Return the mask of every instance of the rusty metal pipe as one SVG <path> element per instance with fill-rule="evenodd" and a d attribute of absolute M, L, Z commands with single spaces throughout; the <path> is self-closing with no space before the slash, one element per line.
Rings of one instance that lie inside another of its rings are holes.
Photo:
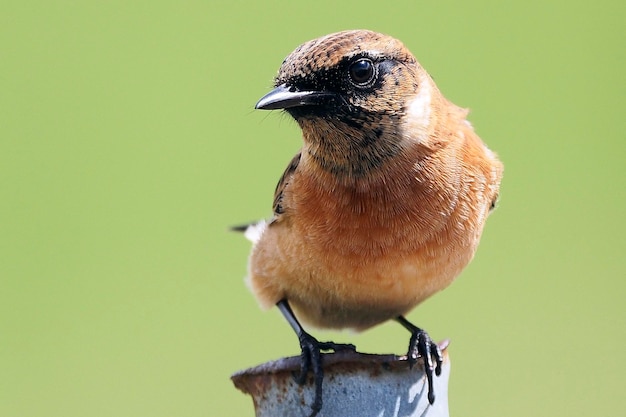
<path fill-rule="evenodd" d="M 376 355 L 345 351 L 323 354 L 324 377 L 323 394 L 323 407 L 318 417 L 378 417 L 382 416 L 409 417 L 425 416 L 432 417 L 448 417 L 448 384 L 450 369 L 450 362 L 447 350 L 447 342 L 440 344 L 444 354 L 444 361 L 441 375 L 435 378 L 434 388 L 436 395 L 435 403 L 431 406 L 428 401 L 428 389 L 421 359 L 411 370 L 405 358 L 394 355 Z M 289 357 L 265 363 L 236 373 L 231 378 L 236 387 L 253 398 L 256 417 L 300 416 L 307 417 L 311 412 L 310 405 L 314 397 L 314 386 L 312 378 L 302 387 L 294 381 L 293 374 L 300 369 L 300 357 Z"/>

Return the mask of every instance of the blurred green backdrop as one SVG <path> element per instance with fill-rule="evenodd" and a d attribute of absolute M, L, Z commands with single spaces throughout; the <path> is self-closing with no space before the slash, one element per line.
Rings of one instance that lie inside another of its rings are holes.
<path fill-rule="evenodd" d="M 268 91 L 281 60 L 301 42 L 347 28 L 367 28 L 395 35 L 412 50 L 448 98 L 472 109 L 471 121 L 490 147 L 498 152 L 506 165 L 500 207 L 489 221 L 477 258 L 454 285 L 423 304 L 409 316 L 438 339 L 450 338 L 453 366 L 449 409 L 457 416 L 616 415 L 624 411 L 626 322 L 625 201 L 626 168 L 624 3 L 616 0 L 591 3 L 566 1 L 335 2 L 214 3 L 209 1 L 93 2 L 4 0 L 0 6 L 0 415 L 10 417 L 97 416 L 252 416 L 252 402 L 231 385 L 228 375 L 241 368 L 297 352 L 297 339 L 276 310 L 262 314 L 243 283 L 249 246 L 242 236 L 226 232 L 228 226 L 270 215 L 274 184 L 301 143 L 297 125 L 277 112 L 253 112 L 255 101 Z M 316 332 L 319 337 L 354 342 L 362 351 L 404 353 L 408 334 L 391 322 L 360 335 Z"/>

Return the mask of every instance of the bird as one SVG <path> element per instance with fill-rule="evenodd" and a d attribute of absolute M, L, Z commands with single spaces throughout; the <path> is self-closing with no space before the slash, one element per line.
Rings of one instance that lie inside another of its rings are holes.
<path fill-rule="evenodd" d="M 403 43 L 391 36 L 367 30 L 346 30 L 303 43 L 284 59 L 276 75 L 273 89 L 257 102 L 255 109 L 284 111 L 296 121 L 302 132 L 302 147 L 289 163 L 275 189 L 271 219 L 237 227 L 253 243 L 248 265 L 247 283 L 263 310 L 276 306 L 299 337 L 301 365 L 296 381 L 303 385 L 312 369 L 316 391 L 310 416 L 316 416 L 322 408 L 323 365 L 321 351 L 355 350 L 353 345 L 319 341 L 304 328 L 363 331 L 386 321 L 395 320 L 411 333 L 407 355 L 410 367 L 423 357 L 429 402 L 435 402 L 433 379 L 441 373 L 442 352 L 426 331 L 408 321 L 405 316 L 422 301 L 448 286 L 474 257 L 487 217 L 497 202 L 504 168 L 497 155 L 485 145 L 467 119 L 468 111 L 446 100 L 430 76 Z"/>

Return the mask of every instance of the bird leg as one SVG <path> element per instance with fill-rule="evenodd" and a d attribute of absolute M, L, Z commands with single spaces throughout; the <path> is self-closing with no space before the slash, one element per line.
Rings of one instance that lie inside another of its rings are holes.
<path fill-rule="evenodd" d="M 321 409 L 322 405 L 322 386 L 324 377 L 322 364 L 321 351 L 326 350 L 331 350 L 335 351 L 344 350 L 350 350 L 355 351 L 355 346 L 351 344 L 339 344 L 332 342 L 320 342 L 304 330 L 295 316 L 287 300 L 283 299 L 276 304 L 279 309 L 296 333 L 300 342 L 301 354 L 300 372 L 294 376 L 295 381 L 300 385 L 305 384 L 307 375 L 311 366 L 313 371 L 315 386 L 315 394 L 314 401 L 311 407 L 313 411 L 310 417 L 316 416 Z"/>
<path fill-rule="evenodd" d="M 441 368 L 443 360 L 441 349 L 430 337 L 425 331 L 409 322 L 404 316 L 398 316 L 396 319 L 401 325 L 411 332 L 411 336 L 407 355 L 407 359 L 410 367 L 414 365 L 419 357 L 422 357 L 424 362 L 424 370 L 427 378 L 428 386 L 428 399 L 431 406 L 435 400 L 433 384 L 433 370 L 438 377 L 441 373 Z M 433 357 L 436 363 L 436 366 L 433 365 Z"/>

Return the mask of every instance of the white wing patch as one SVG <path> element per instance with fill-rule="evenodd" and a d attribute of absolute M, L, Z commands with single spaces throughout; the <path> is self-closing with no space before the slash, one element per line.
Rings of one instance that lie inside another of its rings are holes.
<path fill-rule="evenodd" d="M 261 236 L 265 230 L 267 226 L 267 222 L 264 220 L 259 221 L 259 222 L 249 225 L 245 231 L 244 235 L 247 239 L 255 244 L 258 242 Z"/>

